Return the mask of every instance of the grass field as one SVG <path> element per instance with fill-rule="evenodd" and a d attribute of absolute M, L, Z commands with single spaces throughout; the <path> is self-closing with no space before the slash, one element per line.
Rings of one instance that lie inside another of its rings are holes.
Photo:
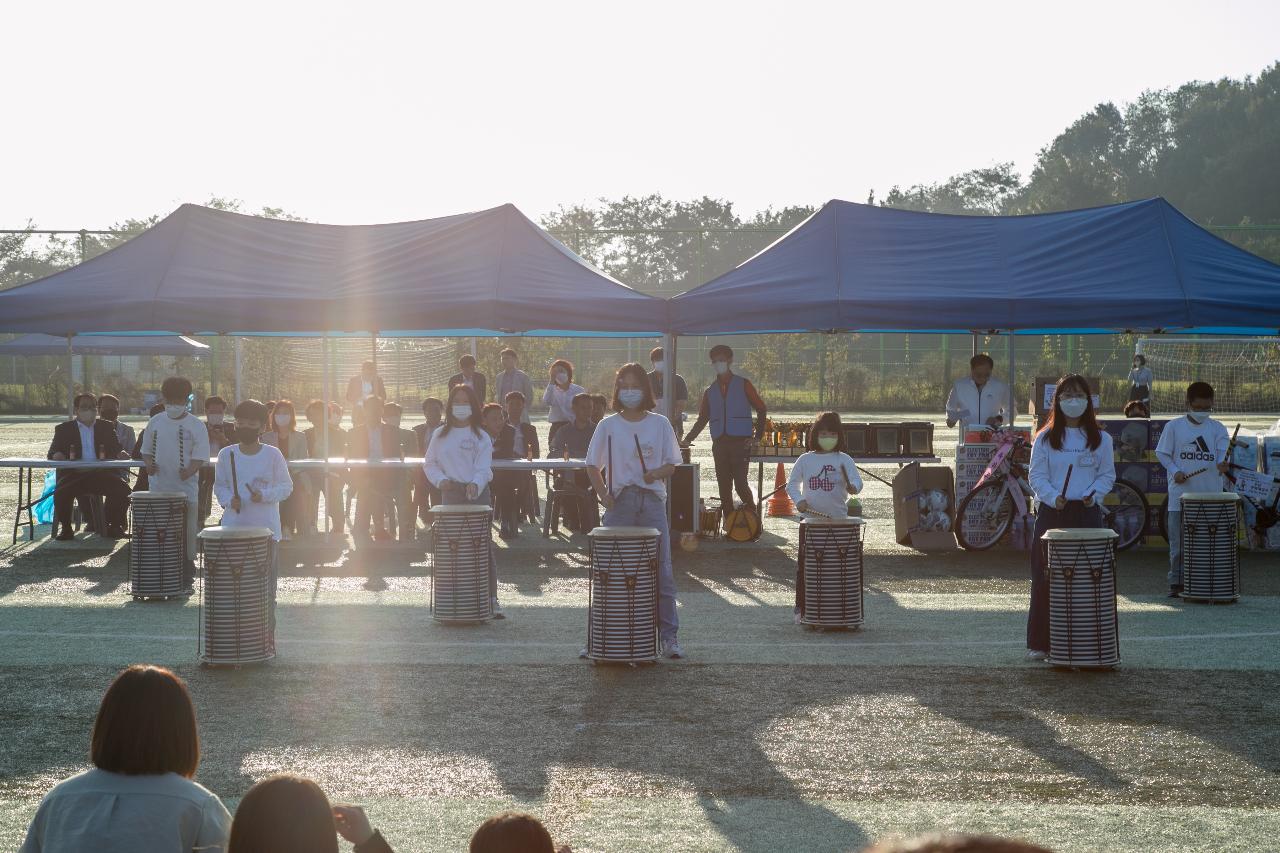
<path fill-rule="evenodd" d="M 763 538 L 749 546 L 710 542 L 674 556 L 686 660 L 639 667 L 593 666 L 575 656 L 585 637 L 587 586 L 583 537 L 544 540 L 530 527 L 497 557 L 506 620 L 469 628 L 439 625 L 427 614 L 428 571 L 423 554 L 392 548 L 359 557 L 334 546 L 295 544 L 285 554 L 278 615 L 279 657 L 268 666 L 231 672 L 196 666 L 197 603 L 136 604 L 125 594 L 128 546 L 85 537 L 66 544 L 43 539 L 0 550 L 0 849 L 15 849 L 41 796 L 57 779 L 86 765 L 89 732 L 101 692 L 120 666 L 141 661 L 170 665 L 189 681 L 198 709 L 205 756 L 198 777 L 232 808 L 255 780 L 282 769 L 310 774 L 334 797 L 363 803 L 397 851 L 459 850 L 481 819 L 502 807 L 528 808 L 544 817 L 558 840 L 585 851 L 639 850 L 845 851 L 887 835 L 951 829 L 1020 835 L 1057 850 L 1280 850 L 1280 554 L 1242 554 L 1244 598 L 1232 606 L 1191 605 L 1164 599 L 1165 553 L 1137 550 L 1120 557 L 1122 667 L 1103 673 L 1060 671 L 1023 661 L 1028 556 L 1017 552 L 921 555 L 893 543 L 889 488 L 869 480 L 866 627 L 858 633 L 814 633 L 791 624 L 797 524 L 770 518 Z M 51 423 L 0 422 L 0 456 L 44 454 Z M 11 472 L 0 480 L 0 518 L 11 519 L 15 494 Z M 363 587 L 369 559 L 389 578 L 385 591 Z M 703 448 L 703 495 L 712 494 L 709 453 Z M 955 453 L 939 428 L 943 455 Z"/>

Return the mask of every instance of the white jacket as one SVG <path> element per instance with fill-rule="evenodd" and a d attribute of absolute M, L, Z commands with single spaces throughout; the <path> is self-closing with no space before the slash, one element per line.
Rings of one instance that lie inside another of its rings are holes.
<path fill-rule="evenodd" d="M 998 415 L 1003 418 L 1002 425 L 1010 425 L 1014 422 L 1008 385 L 992 376 L 980 391 L 971 377 L 966 376 L 956 380 L 946 402 L 946 416 L 948 420 L 957 422 L 962 429 L 968 425 L 980 426 L 985 425 L 988 419 Z"/>

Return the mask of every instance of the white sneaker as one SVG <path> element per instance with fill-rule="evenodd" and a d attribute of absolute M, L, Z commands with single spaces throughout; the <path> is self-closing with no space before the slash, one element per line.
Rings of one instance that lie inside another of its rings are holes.
<path fill-rule="evenodd" d="M 1042 651 L 1028 649 L 1026 653 L 1026 659 L 1040 661 L 1047 659 L 1049 653 Z"/>
<path fill-rule="evenodd" d="M 663 652 L 666 657 L 672 659 L 680 659 L 685 656 L 682 648 L 678 640 L 672 640 L 663 644 Z"/>
<path fill-rule="evenodd" d="M 586 659 L 589 657 L 588 648 L 584 646 L 580 650 L 578 656 L 581 659 Z"/>

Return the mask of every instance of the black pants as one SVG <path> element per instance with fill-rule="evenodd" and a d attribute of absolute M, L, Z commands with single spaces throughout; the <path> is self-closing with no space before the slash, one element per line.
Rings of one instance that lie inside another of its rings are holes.
<path fill-rule="evenodd" d="M 1087 507 L 1080 501 L 1068 501 L 1061 511 L 1043 504 L 1037 512 L 1031 549 L 1031 597 L 1027 628 L 1027 649 L 1048 652 L 1050 636 L 1049 619 L 1049 588 L 1047 555 L 1045 545 L 1040 539 L 1047 530 L 1058 528 L 1102 528 L 1101 508 L 1097 505 Z"/>
<path fill-rule="evenodd" d="M 495 517 L 499 520 L 501 529 L 505 533 L 514 533 L 518 530 L 519 514 L 521 508 L 522 491 L 521 487 L 525 478 L 524 472 L 498 471 L 494 475 L 491 487 L 494 500 Z"/>
<path fill-rule="evenodd" d="M 556 475 L 556 481 L 558 486 L 572 486 L 582 491 L 584 496 L 570 502 L 563 507 L 562 516 L 570 530 L 581 532 L 589 532 L 600 525 L 599 503 L 585 471 L 574 471 Z"/>
<path fill-rule="evenodd" d="M 723 436 L 713 441 L 713 457 L 722 510 L 726 514 L 734 508 L 733 499 L 735 488 L 739 499 L 743 505 L 755 510 L 755 501 L 749 482 L 749 457 L 748 438 Z"/>
<path fill-rule="evenodd" d="M 85 472 L 59 472 L 57 477 L 58 489 L 54 497 L 55 517 L 59 524 L 70 527 L 74 499 L 83 495 L 102 495 L 105 499 L 105 523 L 121 529 L 125 526 L 130 492 L 128 485 L 113 471 L 102 470 Z"/>

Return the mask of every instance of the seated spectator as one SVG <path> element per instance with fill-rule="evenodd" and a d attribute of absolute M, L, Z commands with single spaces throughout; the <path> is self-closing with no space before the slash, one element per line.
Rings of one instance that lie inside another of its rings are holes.
<path fill-rule="evenodd" d="M 518 534 L 519 510 L 519 491 L 525 476 L 522 472 L 497 470 L 494 474 L 491 486 L 495 515 L 500 523 L 500 537 L 504 539 L 515 538 Z M 502 406 L 496 403 L 487 403 L 482 408 L 482 425 L 493 441 L 493 460 L 509 460 L 518 458 L 514 447 L 515 433 L 514 427 L 506 422 L 506 415 Z"/>
<path fill-rule="evenodd" d="M 292 774 L 280 774 L 260 781 L 249 790 L 238 806 L 231 829 L 227 853 L 339 853 L 338 834 L 355 845 L 354 853 L 392 853 L 392 849 L 377 831 L 373 830 L 362 807 L 344 804 L 332 805 L 320 787 L 312 780 Z"/>
<path fill-rule="evenodd" d="M 93 768 L 60 782 L 44 797 L 31 823 L 19 853 L 139 853 L 182 853 L 224 849 L 232 819 L 218 797 L 192 780 L 199 764 L 200 752 L 195 713 L 186 684 L 171 671 L 157 666 L 134 665 L 120 672 L 104 694 L 94 726 L 90 745 Z"/>
<path fill-rule="evenodd" d="M 609 400 L 606 395 L 597 393 L 591 395 L 592 408 L 591 413 L 591 420 L 593 424 L 598 424 L 606 416 L 609 404 Z"/>
<path fill-rule="evenodd" d="M 571 853 L 569 846 L 556 847 L 548 831 L 537 818 L 529 814 L 513 812 L 504 812 L 488 819 L 474 832 L 469 844 L 469 853 Z"/>
<path fill-rule="evenodd" d="M 573 420 L 562 427 L 551 440 L 550 458 L 585 459 L 595 427 L 592 419 L 593 395 L 580 393 L 572 401 Z M 570 529 L 580 532 L 588 532 L 599 524 L 598 504 L 586 471 L 582 470 L 557 474 L 556 481 L 558 489 L 569 485 L 582 493 L 577 503 L 565 507 L 565 520 Z"/>
<path fill-rule="evenodd" d="M 328 445 L 325 444 L 324 425 L 325 405 L 321 400 L 315 399 L 306 404 L 305 415 L 311 426 L 304 431 L 309 458 L 318 459 L 343 458 L 346 454 L 346 431 L 341 428 L 342 408 L 336 401 L 328 404 Z M 308 471 L 312 485 L 308 518 L 317 518 L 321 491 L 325 494 L 326 511 L 331 523 L 333 532 L 339 534 L 343 533 L 345 517 L 342 497 L 343 479 L 341 470 L 333 469 L 328 471 L 320 470 Z"/>
<path fill-rule="evenodd" d="M 77 470 L 59 469 L 56 476 L 58 486 L 54 497 L 55 515 L 54 538 L 63 541 L 72 540 L 71 516 L 75 498 L 84 495 L 102 495 L 105 499 L 105 530 L 97 534 L 111 540 L 123 537 L 129 501 L 130 488 L 113 471 L 102 469 Z M 79 394 L 75 399 L 76 418 L 56 425 L 47 456 L 51 460 L 129 459 L 129 453 L 119 445 L 114 422 L 98 421 L 98 400 L 91 394 Z"/>
<path fill-rule="evenodd" d="M 98 420 L 113 423 L 121 449 L 131 452 L 136 440 L 134 428 L 119 420 L 120 404 L 118 398 L 110 394 L 103 394 L 98 399 Z M 85 528 L 88 532 L 101 533 L 93 527 L 93 513 L 89 501 L 95 498 L 91 496 L 81 496 L 77 501 L 81 516 L 86 521 Z M 128 469 L 120 469 L 117 473 L 121 480 L 128 484 L 129 474 Z"/>
<path fill-rule="evenodd" d="M 1132 418 L 1149 419 L 1151 415 L 1148 405 L 1144 402 L 1139 400 L 1132 400 L 1127 403 L 1124 409 L 1124 414 L 1126 418 Z"/>
<path fill-rule="evenodd" d="M 270 426 L 261 439 L 262 444 L 276 447 L 288 462 L 304 460 L 310 457 L 307 437 L 297 430 L 296 411 L 291 400 L 283 399 L 276 402 L 270 416 Z M 292 492 L 280 505 L 281 521 L 284 541 L 288 541 L 293 533 L 316 533 L 316 516 L 310 512 L 314 505 L 312 498 L 312 482 L 305 472 L 290 470 L 293 486 Z"/>
<path fill-rule="evenodd" d="M 863 853 L 1051 853 L 1048 849 L 1015 839 L 1009 839 L 988 835 L 954 834 L 934 834 L 908 839 L 883 842 L 864 848 Z"/>
<path fill-rule="evenodd" d="M 219 396 L 212 395 L 205 398 L 203 406 L 206 414 L 206 429 L 211 459 L 215 459 L 222 448 L 236 443 L 234 422 L 226 420 L 227 402 Z M 198 525 L 203 527 L 212 511 L 214 471 L 212 466 L 203 466 L 198 475 L 199 496 Z"/>
<path fill-rule="evenodd" d="M 439 398 L 429 397 L 424 399 L 421 406 L 424 417 L 424 423 L 413 426 L 413 430 L 417 437 L 417 451 L 416 456 L 425 458 L 431 438 L 442 421 L 444 404 Z M 413 499 L 419 519 L 429 525 L 430 521 L 429 508 L 441 504 L 441 496 L 438 490 L 427 481 L 425 472 L 416 468 L 413 473 L 414 493 Z"/>
<path fill-rule="evenodd" d="M 523 392 L 513 391 L 507 393 L 503 400 L 506 410 L 506 420 L 513 428 L 513 446 L 514 458 L 529 459 L 540 458 L 541 452 L 537 429 L 530 423 L 526 408 L 528 400 Z M 536 482 L 533 472 L 522 474 L 517 504 L 521 512 L 535 522 L 539 513 L 539 500 Z"/>
<path fill-rule="evenodd" d="M 398 531 L 398 539 L 402 542 L 412 542 L 416 534 L 416 515 L 411 493 L 412 473 L 408 468 L 386 472 L 385 484 L 387 499 L 384 505 L 388 516 L 388 529 Z M 386 429 L 398 436 L 394 455 L 401 460 L 414 457 L 418 444 L 418 437 L 415 432 L 402 426 L 403 409 L 397 402 L 386 402 L 383 409 L 383 421 Z"/>

